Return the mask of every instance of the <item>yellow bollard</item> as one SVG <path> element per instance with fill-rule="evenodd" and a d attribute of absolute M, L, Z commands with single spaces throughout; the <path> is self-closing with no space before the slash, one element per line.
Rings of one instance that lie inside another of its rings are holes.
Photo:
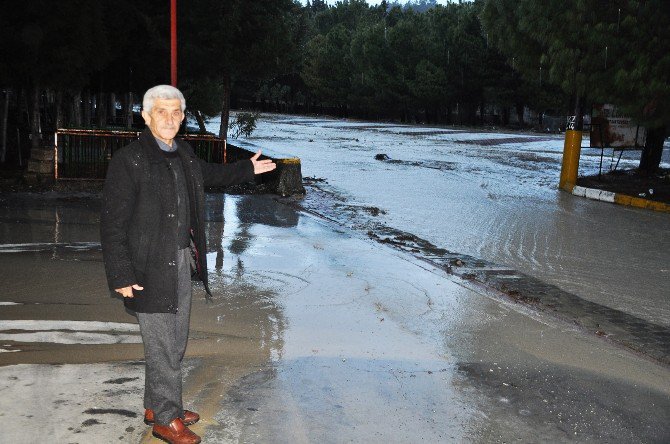
<path fill-rule="evenodd" d="M 571 193 L 575 185 L 577 179 L 582 137 L 582 131 L 567 130 L 565 136 L 564 148 L 562 166 L 559 185 L 560 188 Z"/>

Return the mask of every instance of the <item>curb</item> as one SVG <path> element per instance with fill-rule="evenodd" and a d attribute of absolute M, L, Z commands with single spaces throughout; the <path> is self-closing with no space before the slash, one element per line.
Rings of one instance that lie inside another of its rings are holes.
<path fill-rule="evenodd" d="M 595 200 L 646 209 L 662 212 L 670 213 L 670 205 L 664 203 L 618 193 L 611 192 L 593 188 L 588 188 L 576 185 L 572 189 L 571 193 L 576 196 L 589 198 Z"/>

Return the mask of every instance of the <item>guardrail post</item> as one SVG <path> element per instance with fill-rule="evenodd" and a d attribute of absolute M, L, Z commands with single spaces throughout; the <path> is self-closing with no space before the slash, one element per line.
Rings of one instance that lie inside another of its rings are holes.
<path fill-rule="evenodd" d="M 569 192 L 571 192 L 575 185 L 577 180 L 582 138 L 582 131 L 578 130 L 567 130 L 566 129 L 561 174 L 559 184 L 559 188 Z"/>

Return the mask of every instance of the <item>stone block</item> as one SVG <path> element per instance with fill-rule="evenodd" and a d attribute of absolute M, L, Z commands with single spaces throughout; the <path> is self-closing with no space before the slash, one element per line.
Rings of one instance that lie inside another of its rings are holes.
<path fill-rule="evenodd" d="M 42 161 L 53 161 L 54 155 L 54 149 L 33 148 L 31 151 L 31 159 Z"/>
<path fill-rule="evenodd" d="M 40 175 L 49 175 L 53 176 L 54 172 L 54 167 L 53 162 L 34 160 L 35 159 L 30 159 L 27 167 L 27 171 L 32 173 L 36 173 Z"/>

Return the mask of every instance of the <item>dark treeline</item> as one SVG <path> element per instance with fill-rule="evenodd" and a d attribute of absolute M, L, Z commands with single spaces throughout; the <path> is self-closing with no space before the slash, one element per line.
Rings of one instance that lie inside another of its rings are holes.
<path fill-rule="evenodd" d="M 537 123 L 524 121 L 524 109 L 582 115 L 595 101 L 615 103 L 640 122 L 650 125 L 650 135 L 662 144 L 668 117 L 668 9 L 662 0 L 581 0 L 538 2 L 531 0 L 486 0 L 438 5 L 432 0 L 416 0 L 407 4 L 386 1 L 375 7 L 362 0 L 341 1 L 331 7 L 321 0 L 302 3 L 290 0 L 201 0 L 178 3 L 179 87 L 186 93 L 190 123 L 204 131 L 204 119 L 221 114 L 220 136 L 225 137 L 231 107 L 295 113 L 324 113 L 341 116 L 416 122 L 475 125 L 488 123 L 525 125 Z M 4 2 L 0 20 L 0 84 L 4 93 L 2 105 L 2 160 L 11 159 L 16 151 L 4 149 L 30 137 L 35 147 L 56 127 L 116 127 L 142 126 L 136 115 L 142 92 L 157 83 L 169 83 L 169 1 L 100 0 L 93 2 L 83 0 Z"/>
<path fill-rule="evenodd" d="M 542 82 L 539 76 L 533 79 L 523 79 L 497 49 L 489 45 L 479 17 L 482 4 L 478 2 L 455 3 L 442 6 L 426 0 L 402 6 L 397 3 L 382 2 L 379 6 L 370 6 L 364 1 L 351 0 L 328 7 L 323 1 L 315 0 L 302 9 L 304 30 L 299 64 L 293 70 L 257 85 L 251 84 L 237 90 L 235 97 L 240 99 L 240 105 L 272 110 L 308 113 L 326 113 L 340 116 L 419 122 L 475 125 L 486 123 L 508 124 L 511 118 L 519 124 L 524 125 L 524 105 L 539 110 L 566 107 L 568 98 L 561 91 Z"/>
<path fill-rule="evenodd" d="M 0 37 L 1 45 L 0 84 L 4 92 L 3 138 L 8 140 L 7 146 L 24 145 L 30 139 L 34 148 L 46 143 L 55 128 L 66 126 L 81 127 L 131 126 L 133 117 L 133 106 L 137 103 L 140 91 L 148 85 L 166 81 L 164 72 L 169 69 L 168 49 L 163 42 L 168 32 L 157 24 L 168 21 L 169 12 L 160 1 L 103 0 L 99 1 L 75 0 L 56 2 L 48 0 L 32 0 L 24 2 L 3 1 L 0 17 Z M 12 160 L 16 160 L 18 150 L 8 149 L 1 154 Z"/>

